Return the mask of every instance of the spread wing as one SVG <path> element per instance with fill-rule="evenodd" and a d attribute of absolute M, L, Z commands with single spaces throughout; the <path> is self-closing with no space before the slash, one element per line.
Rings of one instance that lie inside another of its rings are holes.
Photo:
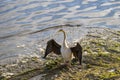
<path fill-rule="evenodd" d="M 52 39 L 48 41 L 47 44 L 45 54 L 43 58 L 47 58 L 46 57 L 49 53 L 54 52 L 56 54 L 60 55 L 61 54 L 60 49 L 61 49 L 61 45 L 60 45 L 53 39 Z"/>
<path fill-rule="evenodd" d="M 78 42 L 77 45 L 73 47 L 70 48 L 72 52 L 74 57 L 79 60 L 80 65 L 81 65 L 82 59 L 82 48 L 80 44 Z"/>

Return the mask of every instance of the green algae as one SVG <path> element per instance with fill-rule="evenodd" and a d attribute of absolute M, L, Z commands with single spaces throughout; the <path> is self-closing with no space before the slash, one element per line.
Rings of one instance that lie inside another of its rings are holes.
<path fill-rule="evenodd" d="M 51 58 L 51 60 L 47 60 L 42 68 L 30 70 L 22 73 L 16 76 L 16 79 L 14 79 L 14 77 L 11 79 L 15 80 L 19 79 L 18 77 L 22 78 L 20 79 L 23 80 L 25 79 L 23 78 L 30 79 L 30 75 L 39 74 L 39 75 L 42 74 L 46 74 L 43 78 L 43 80 L 47 80 L 48 79 L 53 80 L 51 79 L 58 80 L 82 80 L 80 79 L 89 80 L 97 80 L 95 79 L 99 80 L 103 79 L 104 80 L 109 79 L 107 80 L 112 79 L 119 79 L 120 73 L 120 65 L 119 61 L 120 63 L 119 57 L 120 59 L 120 54 L 104 54 L 106 53 L 100 54 L 102 53 L 96 54 L 90 54 L 92 53 L 89 54 L 84 56 L 85 59 L 83 59 L 83 64 L 84 62 L 82 69 L 78 68 L 79 65 L 77 64 L 73 64 L 72 67 L 70 67 L 64 66 L 59 63 L 60 61 L 62 64 L 62 58 L 52 60 Z M 27 75 L 30 74 L 29 76 L 25 77 L 22 75 Z"/>
<path fill-rule="evenodd" d="M 16 75 L 9 79 L 12 80 L 19 80 L 17 79 L 23 80 L 27 80 L 31 78 L 32 77 L 37 76 L 35 75 L 46 74 L 43 76 L 43 80 L 79 80 L 115 80 L 120 79 L 120 45 L 119 38 L 115 36 L 117 36 L 120 35 L 120 31 L 116 31 L 118 32 L 110 33 L 112 34 L 108 35 L 107 34 L 108 38 L 104 38 L 100 35 L 96 33 L 97 34 L 91 35 L 93 34 L 87 35 L 87 37 L 81 43 L 81 44 L 83 48 L 83 64 L 81 69 L 78 67 L 81 66 L 77 63 L 72 63 L 72 66 L 70 67 L 65 66 L 60 64 L 64 62 L 63 61 L 61 57 L 57 58 L 50 58 L 46 59 L 43 65 L 41 66 L 33 67 L 27 67 L 30 69 L 25 69 L 20 72 Z M 30 60 L 30 61 L 25 62 L 29 64 L 29 65 L 30 66 L 35 64 L 39 64 L 38 58 L 34 57 L 33 56 Z M 87 52 L 87 55 L 84 55 L 84 52 Z M 6 78 L 2 78 L 2 80 L 6 80 Z M 23 65 L 23 63 L 20 63 L 20 65 Z M 31 64 L 30 63 L 34 62 L 35 63 Z"/>

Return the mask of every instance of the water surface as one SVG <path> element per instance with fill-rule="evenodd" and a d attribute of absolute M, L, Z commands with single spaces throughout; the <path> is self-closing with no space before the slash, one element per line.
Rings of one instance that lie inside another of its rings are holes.
<path fill-rule="evenodd" d="M 102 28 L 102 27 L 106 28 L 115 29 L 120 29 L 120 0 L 0 0 L 0 63 L 5 61 L 9 62 L 16 61 L 16 57 L 20 56 L 27 55 L 39 54 L 39 48 L 45 48 L 45 45 L 48 40 L 53 38 L 60 43 L 61 43 L 63 36 L 59 33 L 57 33 L 57 29 L 64 28 L 67 34 L 67 38 L 68 42 L 80 41 L 79 40 L 85 35 L 86 35 L 89 30 L 88 27 L 98 27 Z M 58 27 L 60 25 L 64 25 L 63 27 Z M 65 25 L 67 24 L 69 24 L 70 25 Z M 81 25 L 83 26 L 78 26 Z"/>

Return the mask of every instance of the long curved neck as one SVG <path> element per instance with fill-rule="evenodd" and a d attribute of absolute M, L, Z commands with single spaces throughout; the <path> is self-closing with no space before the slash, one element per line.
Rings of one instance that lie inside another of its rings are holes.
<path fill-rule="evenodd" d="M 67 46 L 66 38 L 66 34 L 65 31 L 62 31 L 64 35 L 63 44 L 63 46 Z"/>

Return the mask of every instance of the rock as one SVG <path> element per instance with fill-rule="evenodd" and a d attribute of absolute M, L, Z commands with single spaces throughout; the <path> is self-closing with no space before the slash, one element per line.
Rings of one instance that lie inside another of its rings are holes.
<path fill-rule="evenodd" d="M 7 73 L 2 73 L 2 77 L 3 76 L 6 78 L 10 78 L 13 74 L 14 76 L 14 73 L 6 72 Z"/>
<path fill-rule="evenodd" d="M 43 76 L 47 75 L 45 74 L 40 74 L 42 75 L 38 75 L 28 80 L 41 80 Z"/>
<path fill-rule="evenodd" d="M 108 72 L 113 72 L 117 69 L 113 68 L 115 69 L 109 69 Z"/>

